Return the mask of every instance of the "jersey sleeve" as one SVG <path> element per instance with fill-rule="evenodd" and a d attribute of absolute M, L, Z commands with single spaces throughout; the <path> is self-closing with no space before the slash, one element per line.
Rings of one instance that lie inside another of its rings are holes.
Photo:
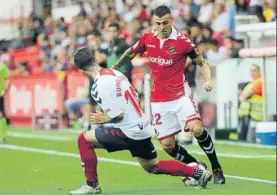
<path fill-rule="evenodd" d="M 147 34 L 145 34 L 147 33 L 143 34 L 140 38 L 131 48 L 132 52 L 135 53 L 144 53 L 146 51 L 145 42 L 145 41 Z"/>
<path fill-rule="evenodd" d="M 115 78 L 114 81 L 108 82 L 103 83 L 101 86 L 97 87 L 98 93 L 97 95 L 100 97 L 95 97 L 96 92 L 93 92 L 92 90 L 92 96 L 93 96 L 95 100 L 99 105 L 107 114 L 110 118 L 114 118 L 118 116 L 123 113 L 122 109 L 119 106 L 117 102 L 116 104 L 116 91 L 115 87 L 110 87 L 113 85 L 112 82 L 115 83 Z M 108 79 L 111 80 L 113 79 Z"/>
<path fill-rule="evenodd" d="M 195 44 L 188 38 L 184 36 L 181 37 L 183 38 L 181 38 L 183 42 L 184 48 L 184 55 L 188 56 L 193 59 L 199 56 L 200 55 L 198 49 L 197 49 Z"/>

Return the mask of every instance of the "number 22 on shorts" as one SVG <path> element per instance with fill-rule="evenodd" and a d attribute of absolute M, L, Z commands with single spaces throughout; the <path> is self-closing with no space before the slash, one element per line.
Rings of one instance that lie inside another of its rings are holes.
<path fill-rule="evenodd" d="M 161 120 L 161 116 L 160 113 L 156 113 L 152 115 L 152 124 L 155 125 L 161 125 L 162 124 Z"/>

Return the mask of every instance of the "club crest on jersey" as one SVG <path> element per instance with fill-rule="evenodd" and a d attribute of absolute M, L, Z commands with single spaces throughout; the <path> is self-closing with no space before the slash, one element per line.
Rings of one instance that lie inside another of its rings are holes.
<path fill-rule="evenodd" d="M 167 53 L 171 55 L 173 55 L 174 54 L 176 50 L 175 46 L 171 45 L 173 46 L 169 46 L 168 50 L 167 48 Z"/>

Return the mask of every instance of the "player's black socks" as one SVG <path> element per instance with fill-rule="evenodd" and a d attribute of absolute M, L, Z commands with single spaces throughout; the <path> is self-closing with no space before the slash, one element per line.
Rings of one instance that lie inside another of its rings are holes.
<path fill-rule="evenodd" d="M 212 169 L 215 169 L 220 168 L 221 170 L 221 167 L 218 161 L 216 153 L 211 137 L 205 129 L 204 129 L 203 133 L 198 137 L 195 138 L 198 140 L 198 143 L 200 146 L 204 151 L 208 157 L 211 163 L 212 167 Z"/>
<path fill-rule="evenodd" d="M 177 144 L 175 144 L 175 147 L 172 152 L 167 152 L 168 154 L 177 160 L 186 164 L 194 162 L 197 162 L 197 160 L 188 153 L 186 149 L 181 146 Z"/>
<path fill-rule="evenodd" d="M 87 185 L 92 187 L 95 188 L 99 185 L 99 182 L 97 181 L 86 181 Z"/>

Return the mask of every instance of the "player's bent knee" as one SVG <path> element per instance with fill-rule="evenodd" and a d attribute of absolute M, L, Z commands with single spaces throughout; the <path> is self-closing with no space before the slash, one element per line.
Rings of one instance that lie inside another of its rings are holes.
<path fill-rule="evenodd" d="M 147 165 L 143 166 L 144 170 L 149 173 L 152 174 L 159 174 L 159 163 L 151 165 Z"/>
<path fill-rule="evenodd" d="M 91 144 L 93 145 L 95 144 L 96 146 L 98 142 L 95 136 L 95 131 L 91 130 L 92 131 L 87 131 L 80 134 L 78 138 L 78 143 L 82 142 L 86 142 Z"/>
<path fill-rule="evenodd" d="M 204 129 L 203 128 L 202 126 L 198 127 L 197 127 L 192 130 L 194 136 L 198 137 L 202 134 Z"/>
<path fill-rule="evenodd" d="M 162 139 L 161 144 L 162 148 L 166 151 L 169 152 L 173 151 L 175 147 L 175 139 L 174 138 L 172 139 L 168 139 L 170 138 L 163 140 Z"/>
<path fill-rule="evenodd" d="M 94 142 L 96 140 L 95 131 L 93 130 L 89 130 L 91 131 L 86 131 L 83 133 L 85 137 L 88 142 Z"/>
<path fill-rule="evenodd" d="M 165 174 L 163 173 L 165 172 L 161 171 L 159 161 L 157 164 L 153 165 L 145 166 L 143 167 L 145 171 L 151 174 L 157 174 L 155 175 L 160 174 Z"/>
<path fill-rule="evenodd" d="M 199 120 L 194 120 L 187 124 L 187 126 L 190 130 L 191 131 L 193 132 L 193 135 L 197 137 L 201 135 L 202 134 L 204 129 L 201 121 Z"/>
<path fill-rule="evenodd" d="M 146 172 L 151 173 L 153 173 L 151 172 L 155 169 L 155 165 L 149 165 L 147 166 L 143 166 L 143 168 Z"/>
<path fill-rule="evenodd" d="M 78 144 L 83 143 L 87 143 L 87 141 L 84 135 L 84 133 L 81 133 L 78 138 Z"/>
<path fill-rule="evenodd" d="M 153 173 L 153 170 L 155 170 L 155 167 L 159 164 L 159 160 L 158 158 L 150 159 L 150 160 L 138 157 L 137 158 L 137 159 L 140 164 L 146 172 L 151 173 Z"/>
<path fill-rule="evenodd" d="M 0 119 L 4 118 L 4 116 L 2 112 L 0 112 Z"/>

